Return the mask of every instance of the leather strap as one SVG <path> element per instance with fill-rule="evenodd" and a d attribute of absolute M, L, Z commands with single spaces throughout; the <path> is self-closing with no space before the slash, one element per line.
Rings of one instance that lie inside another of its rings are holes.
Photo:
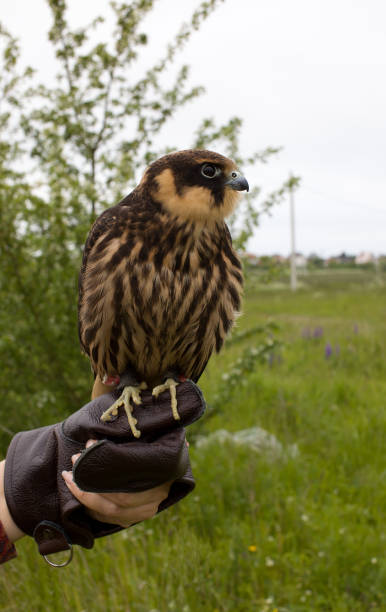
<path fill-rule="evenodd" d="M 33 536 L 38 546 L 39 551 L 41 555 L 45 556 L 61 550 L 72 550 L 72 544 L 68 535 L 60 525 L 51 521 L 43 520 L 34 528 Z"/>

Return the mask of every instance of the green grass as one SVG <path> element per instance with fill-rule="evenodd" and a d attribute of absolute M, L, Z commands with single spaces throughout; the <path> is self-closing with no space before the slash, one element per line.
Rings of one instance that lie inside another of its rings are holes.
<path fill-rule="evenodd" d="M 213 358 L 201 383 L 209 405 L 208 414 L 190 429 L 192 465 L 197 482 L 196 490 L 178 506 L 145 523 L 97 542 L 92 551 L 77 549 L 73 563 L 65 570 L 50 569 L 38 555 L 33 541 L 26 538 L 18 545 L 19 558 L 1 568 L 0 580 L 0 610 L 54 611 L 181 612 L 323 611 L 342 612 L 386 610 L 386 466 L 384 444 L 386 429 L 386 316 L 386 289 L 376 283 L 372 274 L 344 274 L 329 271 L 302 277 L 301 289 L 293 295 L 283 284 L 274 287 L 250 284 L 237 331 L 252 330 Z M 228 441 L 197 447 L 195 439 L 221 428 L 233 432 L 258 426 L 275 435 L 285 450 L 296 444 L 298 453 L 262 454 Z M 232 374 L 236 360 L 265 340 L 257 328 L 271 319 L 281 326 L 274 334 L 284 343 L 273 359 L 257 363 L 240 374 L 240 386 L 228 388 L 222 374 Z M 323 337 L 313 338 L 315 327 L 323 327 Z M 325 357 L 326 342 L 332 345 L 333 355 Z M 224 401 L 218 406 L 219 392 Z"/>

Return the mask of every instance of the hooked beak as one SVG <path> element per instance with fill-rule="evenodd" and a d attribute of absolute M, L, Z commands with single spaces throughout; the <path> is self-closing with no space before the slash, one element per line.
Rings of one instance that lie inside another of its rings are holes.
<path fill-rule="evenodd" d="M 236 171 L 232 171 L 226 180 L 225 185 L 236 191 L 249 191 L 249 186 L 248 182 L 244 176 L 240 172 Z"/>

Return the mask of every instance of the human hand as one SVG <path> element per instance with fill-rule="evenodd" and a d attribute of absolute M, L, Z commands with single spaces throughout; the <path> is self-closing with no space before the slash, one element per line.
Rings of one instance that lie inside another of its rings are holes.
<path fill-rule="evenodd" d="M 74 482 L 72 478 L 72 472 L 63 470 L 62 475 L 70 491 L 87 510 L 88 514 L 93 518 L 104 523 L 116 524 L 122 527 L 128 527 L 135 523 L 151 518 L 157 513 L 158 507 L 161 502 L 168 497 L 171 482 L 163 484 L 154 488 L 145 491 L 132 493 L 94 493 L 80 490 Z M 89 440 L 86 444 L 86 448 L 92 446 L 97 440 Z M 80 455 L 80 453 L 72 456 L 72 463 L 74 464 Z"/>

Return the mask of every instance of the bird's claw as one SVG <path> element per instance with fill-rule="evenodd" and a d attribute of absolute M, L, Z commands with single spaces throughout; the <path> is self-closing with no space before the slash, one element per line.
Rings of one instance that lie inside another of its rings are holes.
<path fill-rule="evenodd" d="M 128 420 L 129 425 L 134 437 L 139 438 L 142 433 L 136 427 L 137 421 L 132 414 L 133 408 L 130 402 L 131 398 L 135 404 L 139 405 L 141 402 L 140 392 L 148 386 L 144 382 L 137 386 L 126 386 L 123 390 L 121 396 L 102 414 L 101 419 L 103 422 L 109 421 L 111 416 L 115 416 L 118 414 L 118 410 L 120 406 L 124 407 Z"/>
<path fill-rule="evenodd" d="M 172 378 L 167 378 L 164 383 L 153 388 L 152 393 L 153 396 L 158 397 L 159 394 L 168 389 L 169 389 L 171 398 L 171 403 L 173 418 L 176 420 L 180 420 L 180 416 L 177 409 L 177 405 L 176 388 L 179 383 Z"/>

